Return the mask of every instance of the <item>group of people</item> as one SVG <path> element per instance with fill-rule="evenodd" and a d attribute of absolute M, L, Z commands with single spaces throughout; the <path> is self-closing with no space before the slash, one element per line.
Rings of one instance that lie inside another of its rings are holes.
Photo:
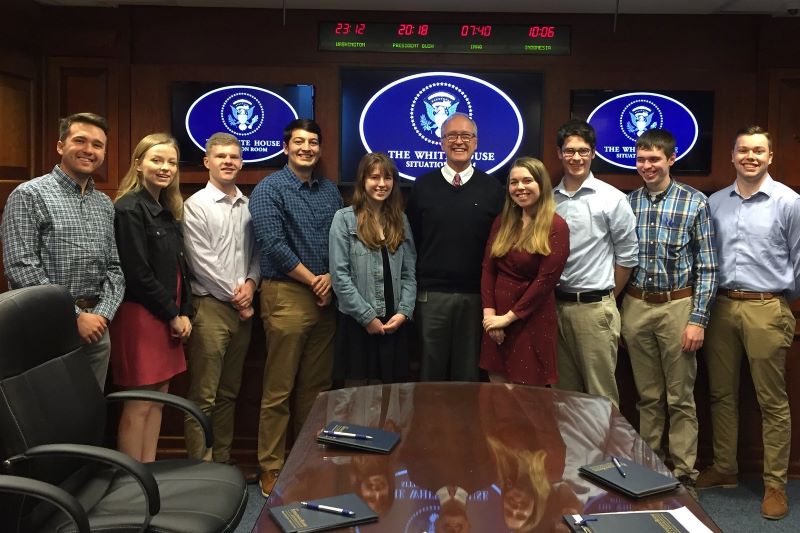
<path fill-rule="evenodd" d="M 597 138 L 589 123 L 573 119 L 559 128 L 556 144 L 564 175 L 554 187 L 542 161 L 526 156 L 513 161 L 505 184 L 472 166 L 479 128 L 469 116 L 455 112 L 441 126 L 445 165 L 416 179 L 404 210 L 396 165 L 383 153 L 366 154 L 359 163 L 350 207 L 345 207 L 336 184 L 313 172 L 321 156 L 322 132 L 314 120 L 294 119 L 284 130 L 285 167 L 259 182 L 248 201 L 236 184 L 243 153 L 236 137 L 219 132 L 208 139 L 204 163 L 210 174 L 207 186 L 183 202 L 179 193 L 178 144 L 168 134 L 150 134 L 138 143 L 114 204 L 96 188 L 91 175 L 103 164 L 108 127 L 103 117 L 83 112 L 62 120 L 57 148 L 62 160 L 50 173 L 19 186 L 7 200 L 2 227 L 5 272 L 11 287 L 53 283 L 66 286 L 74 298 L 78 330 L 101 388 L 104 384 L 110 352 L 113 381 L 119 386 L 167 391 L 171 377 L 189 368 L 189 397 L 213 418 L 214 446 L 207 450 L 197 423 L 186 420 L 186 443 L 190 457 L 231 462 L 233 413 L 251 333 L 254 298 L 258 295 L 267 344 L 258 438 L 259 483 L 266 497 L 283 467 L 289 430 L 296 437 L 317 395 L 335 381 L 349 384 L 408 381 L 411 320 L 416 327 L 423 381 L 478 381 L 483 368 L 491 381 L 546 386 L 591 393 L 619 403 L 615 371 L 620 340 L 628 347 L 639 397 L 640 434 L 654 450 L 661 451 L 668 417 L 668 451 L 675 473 L 688 489 L 736 485 L 739 362 L 747 354 L 763 419 L 765 495 L 761 514 L 777 520 L 789 512 L 785 493 L 790 445 L 790 417 L 785 381 L 786 353 L 793 340 L 795 322 L 788 303 L 800 295 L 800 196 L 768 175 L 773 150 L 768 132 L 755 126 L 737 132 L 732 157 L 737 180 L 709 198 L 669 175 L 676 158 L 675 139 L 668 130 L 650 129 L 636 141 L 636 166 L 644 185 L 627 195 L 591 174 Z M 155 460 L 162 408 L 152 402 L 126 402 L 119 427 L 119 448 L 142 462 Z M 702 347 L 708 361 L 715 463 L 700 474 L 695 467 L 698 426 L 693 393 L 697 366 L 695 352 Z"/>

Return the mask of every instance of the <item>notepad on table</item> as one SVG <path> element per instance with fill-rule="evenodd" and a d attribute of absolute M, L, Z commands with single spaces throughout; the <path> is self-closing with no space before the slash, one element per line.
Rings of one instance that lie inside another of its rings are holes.
<path fill-rule="evenodd" d="M 388 454 L 397 444 L 400 439 L 400 434 L 375 428 L 360 426 L 338 421 L 334 421 L 327 424 L 317 435 L 317 441 L 323 443 L 366 451 Z M 342 434 L 348 434 L 356 436 L 342 436 Z"/>
<path fill-rule="evenodd" d="M 649 468 L 619 457 L 619 467 L 610 459 L 580 467 L 579 472 L 590 479 L 616 490 L 628 496 L 635 498 L 641 498 L 655 494 L 671 491 L 678 487 L 680 483 L 676 478 L 659 473 Z M 625 474 L 620 473 L 620 467 Z"/>
<path fill-rule="evenodd" d="M 572 532 L 577 533 L 700 533 L 711 533 L 711 530 L 702 523 L 699 518 L 686 507 L 681 507 L 676 509 L 652 511 L 640 511 L 571 515 L 563 515 L 564 520 Z"/>
<path fill-rule="evenodd" d="M 314 506 L 324 506 L 352 511 L 355 515 L 347 516 L 334 512 L 309 508 L 300 502 L 268 508 L 270 515 L 277 523 L 285 533 L 308 533 L 348 527 L 378 521 L 378 515 L 360 497 L 353 493 L 349 493 L 341 495 L 308 501 Z"/>

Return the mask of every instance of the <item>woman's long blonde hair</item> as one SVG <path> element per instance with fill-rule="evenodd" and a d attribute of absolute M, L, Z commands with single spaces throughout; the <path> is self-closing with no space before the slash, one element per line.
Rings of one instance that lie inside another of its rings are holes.
<path fill-rule="evenodd" d="M 487 443 L 494 456 L 501 487 L 503 493 L 515 487 L 530 494 L 534 500 L 533 512 L 522 527 L 515 530 L 521 532 L 533 531 L 539 524 L 543 518 L 552 489 L 546 470 L 547 451 L 543 450 L 514 449 L 492 436 L 487 436 Z"/>
<path fill-rule="evenodd" d="M 555 210 L 555 203 L 552 191 L 552 186 L 549 175 L 544 165 L 540 160 L 530 157 L 523 157 L 515 160 L 512 165 L 512 169 L 517 167 L 527 169 L 538 185 L 540 194 L 536 204 L 536 211 L 532 222 L 523 228 L 522 215 L 522 208 L 517 205 L 507 190 L 506 200 L 501 215 L 501 224 L 497 236 L 492 244 L 491 257 L 503 257 L 512 250 L 519 250 L 534 254 L 549 255 L 551 251 L 549 244 L 549 235 Z M 507 186 L 510 181 L 510 172 Z"/>
<path fill-rule="evenodd" d="M 362 157 L 357 170 L 356 181 L 352 199 L 352 205 L 357 218 L 357 236 L 368 248 L 377 249 L 385 245 L 391 253 L 395 252 L 406 238 L 403 217 L 403 205 L 401 193 L 399 189 L 399 174 L 395 165 L 389 157 L 382 153 L 368 153 Z M 393 186 L 389 195 L 381 206 L 380 212 L 376 212 L 370 203 L 365 188 L 365 179 L 377 168 L 385 176 L 391 176 L 393 180 Z M 381 239 L 380 230 L 381 219 L 383 223 L 384 239 Z"/>
<path fill-rule="evenodd" d="M 119 200 L 124 195 L 131 192 L 138 192 L 144 188 L 143 177 L 136 167 L 140 164 L 147 151 L 158 145 L 166 144 L 175 148 L 179 162 L 180 154 L 177 142 L 171 135 L 164 133 L 154 133 L 146 136 L 138 143 L 132 155 L 130 167 L 122 179 L 115 201 Z M 168 186 L 161 191 L 159 198 L 161 205 L 170 211 L 176 220 L 182 219 L 183 209 L 183 201 L 179 189 L 179 169 L 176 169 L 176 174 Z"/>

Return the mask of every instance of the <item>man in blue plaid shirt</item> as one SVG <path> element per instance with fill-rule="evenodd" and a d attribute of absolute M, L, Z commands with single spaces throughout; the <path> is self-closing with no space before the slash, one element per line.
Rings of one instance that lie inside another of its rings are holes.
<path fill-rule="evenodd" d="M 268 497 L 283 466 L 291 404 L 292 434 L 296 438 L 318 393 L 329 388 L 331 383 L 336 316 L 332 298 L 328 251 L 328 237 L 333 216 L 342 206 L 342 199 L 335 184 L 326 178 L 314 176 L 313 172 L 321 154 L 321 132 L 317 123 L 308 119 L 298 119 L 289 123 L 284 131 L 284 152 L 288 158 L 287 166 L 262 179 L 253 191 L 249 205 L 255 235 L 261 250 L 261 280 L 260 291 L 261 315 L 267 339 L 267 358 L 264 371 L 258 442 L 258 458 L 261 471 L 260 484 L 263 496 Z"/>
<path fill-rule="evenodd" d="M 102 389 L 105 383 L 110 353 L 108 326 L 123 298 L 125 286 L 114 236 L 114 209 L 110 197 L 96 189 L 92 175 L 103 163 L 106 150 L 108 124 L 104 118 L 92 113 L 79 113 L 60 120 L 60 133 L 57 150 L 62 159 L 51 172 L 23 183 L 12 192 L 8 199 L 3 216 L 2 235 L 5 274 L 12 289 L 37 285 L 54 284 L 66 287 L 74 299 L 78 331 L 85 344 L 84 352 Z"/>
<path fill-rule="evenodd" d="M 629 194 L 629 201 L 636 217 L 639 242 L 638 266 L 633 271 L 623 302 L 621 331 L 629 352 L 639 397 L 640 433 L 649 446 L 663 457 L 661 450 L 666 415 L 669 415 L 669 452 L 674 465 L 674 473 L 696 498 L 695 489 L 698 424 L 693 393 L 697 366 L 695 353 L 703 344 L 705 329 L 709 320 L 709 309 L 716 292 L 718 263 L 714 246 L 714 233 L 706 196 L 690 186 L 674 181 L 669 171 L 676 160 L 674 136 L 667 130 L 653 129 L 642 134 L 636 141 L 636 167 L 645 185 Z"/>

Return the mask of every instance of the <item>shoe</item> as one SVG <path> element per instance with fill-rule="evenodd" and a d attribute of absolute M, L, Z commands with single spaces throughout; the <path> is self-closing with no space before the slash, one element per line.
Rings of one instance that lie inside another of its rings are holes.
<path fill-rule="evenodd" d="M 253 484 L 259 481 L 259 471 L 257 467 L 253 466 L 252 467 L 239 465 L 235 459 L 230 458 L 224 463 L 226 464 L 237 467 L 241 473 L 245 480 L 247 484 Z"/>
<path fill-rule="evenodd" d="M 697 492 L 696 488 L 696 484 L 695 480 L 688 475 L 682 475 L 677 478 L 683 486 L 687 492 L 695 501 L 699 501 Z"/>
<path fill-rule="evenodd" d="M 765 488 L 765 494 L 762 502 L 761 513 L 764 518 L 774 520 L 779 520 L 785 517 L 788 513 L 788 501 L 785 489 L 767 485 Z"/>
<path fill-rule="evenodd" d="M 723 488 L 734 488 L 738 486 L 737 474 L 722 474 L 712 465 L 701 472 L 696 481 L 696 489 L 704 489 L 720 487 Z"/>
<path fill-rule="evenodd" d="M 262 494 L 265 498 L 269 497 L 275 485 L 279 475 L 279 470 L 270 470 L 269 472 L 261 473 L 259 481 L 259 485 Z"/>

